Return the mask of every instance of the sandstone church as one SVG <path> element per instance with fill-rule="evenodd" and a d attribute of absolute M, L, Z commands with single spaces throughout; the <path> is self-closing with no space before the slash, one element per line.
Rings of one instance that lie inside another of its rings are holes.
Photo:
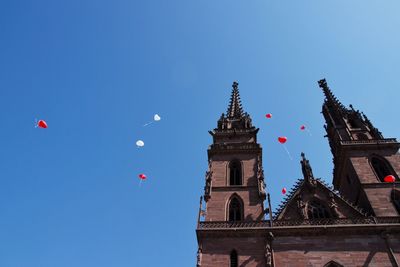
<path fill-rule="evenodd" d="M 198 244 L 197 267 L 347 267 L 354 266 L 385 267 L 400 266 L 400 156 L 398 152 L 400 144 L 395 138 L 385 138 L 366 116 L 352 107 L 345 107 L 334 95 L 324 79 L 317 82 L 325 96 L 322 112 L 326 122 L 325 128 L 333 156 L 334 165 L 332 187 L 315 177 L 306 155 L 302 154 L 301 165 L 303 176 L 292 188 L 284 201 L 272 215 L 269 195 L 266 191 L 262 161 L 262 149 L 257 140 L 258 128 L 252 125 L 251 117 L 242 108 L 237 82 L 234 82 L 227 113 L 221 115 L 216 128 L 209 132 L 214 140 L 208 150 L 208 169 L 205 176 L 204 196 L 200 200 L 199 216 L 196 232 Z M 388 176 L 394 178 L 394 182 L 385 181 Z"/>

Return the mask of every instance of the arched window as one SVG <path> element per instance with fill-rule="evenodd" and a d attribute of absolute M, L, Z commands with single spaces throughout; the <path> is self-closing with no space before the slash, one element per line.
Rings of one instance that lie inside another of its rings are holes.
<path fill-rule="evenodd" d="M 230 201 L 229 203 L 228 210 L 228 220 L 232 222 L 237 221 L 241 221 L 242 219 L 243 214 L 243 210 L 241 202 L 235 195 Z"/>
<path fill-rule="evenodd" d="M 393 190 L 392 193 L 392 200 L 395 207 L 399 215 L 400 215 L 400 191 L 396 190 Z"/>
<path fill-rule="evenodd" d="M 241 168 L 241 164 L 239 161 L 235 160 L 231 162 L 229 166 L 230 172 L 229 186 L 230 185 L 242 185 Z"/>
<path fill-rule="evenodd" d="M 313 200 L 308 203 L 308 218 L 311 219 L 316 219 L 329 218 L 331 217 L 330 214 L 324 205 L 320 202 L 316 200 Z"/>
<path fill-rule="evenodd" d="M 363 133 L 358 133 L 357 135 L 356 133 L 357 140 L 368 140 L 369 139 L 367 135 Z"/>
<path fill-rule="evenodd" d="M 388 175 L 390 175 L 394 173 L 392 172 L 389 164 L 385 159 L 378 157 L 375 156 L 371 158 L 371 164 L 378 178 L 381 182 L 384 182 L 384 178 Z"/>
<path fill-rule="evenodd" d="M 234 250 L 233 250 L 230 255 L 230 267 L 238 267 L 238 255 L 236 251 Z"/>
<path fill-rule="evenodd" d="M 325 265 L 323 266 L 326 267 L 342 267 L 344 266 L 334 261 L 331 261 L 329 262 Z"/>

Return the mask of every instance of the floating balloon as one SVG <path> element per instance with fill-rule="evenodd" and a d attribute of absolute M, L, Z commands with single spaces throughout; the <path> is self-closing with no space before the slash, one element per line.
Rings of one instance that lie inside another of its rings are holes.
<path fill-rule="evenodd" d="M 42 128 L 47 128 L 48 127 L 46 122 L 43 120 L 39 120 L 37 123 L 37 127 Z"/>
<path fill-rule="evenodd" d="M 269 114 L 266 114 L 266 118 L 268 118 L 268 119 L 272 118 L 272 114 L 271 113 L 267 113 Z"/>
<path fill-rule="evenodd" d="M 142 126 L 146 126 L 152 124 L 154 122 L 160 121 L 161 119 L 161 117 L 157 114 L 155 114 L 153 118 L 153 121 L 147 123 Z"/>
<path fill-rule="evenodd" d="M 300 129 L 303 130 L 307 129 L 306 128 L 305 125 L 301 125 Z"/>
<path fill-rule="evenodd" d="M 291 161 L 292 159 L 292 158 L 289 151 L 286 147 L 285 143 L 287 142 L 287 137 L 284 136 L 278 137 L 279 144 L 280 143 L 282 144 L 290 159 Z"/>
<path fill-rule="evenodd" d="M 148 177 L 144 174 L 139 174 L 138 177 L 142 180 L 144 180 Z"/>
<path fill-rule="evenodd" d="M 395 177 L 393 175 L 389 175 L 384 178 L 384 182 L 393 183 L 395 182 Z"/>
<path fill-rule="evenodd" d="M 139 147 L 143 147 L 144 146 L 144 142 L 141 140 L 137 140 L 136 145 Z"/>
<path fill-rule="evenodd" d="M 286 194 L 287 191 L 286 188 L 282 188 L 282 194 Z"/>
<path fill-rule="evenodd" d="M 282 137 L 278 137 L 278 141 L 282 144 L 286 143 L 287 141 L 287 137 L 281 136 Z"/>

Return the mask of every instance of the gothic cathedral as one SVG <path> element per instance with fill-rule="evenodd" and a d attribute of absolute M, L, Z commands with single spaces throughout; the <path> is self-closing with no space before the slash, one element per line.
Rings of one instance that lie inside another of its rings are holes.
<path fill-rule="evenodd" d="M 197 267 L 356 267 L 385 267 L 400 266 L 400 156 L 398 152 L 400 145 L 395 138 L 385 138 L 366 116 L 351 106 L 347 108 L 333 95 L 325 80 L 320 80 L 319 85 L 325 96 L 322 112 L 326 122 L 325 128 L 333 156 L 334 167 L 333 176 L 333 188 L 314 176 L 310 163 L 302 152 L 301 165 L 303 176 L 293 187 L 280 207 L 272 214 L 269 196 L 266 192 L 262 162 L 262 149 L 257 140 L 258 128 L 252 125 L 251 117 L 242 108 L 237 82 L 234 82 L 230 101 L 226 115 L 222 114 L 215 129 L 210 131 L 213 141 L 208 150 L 208 169 L 206 173 L 204 193 L 200 201 L 198 222 L 196 231 L 198 244 Z"/>

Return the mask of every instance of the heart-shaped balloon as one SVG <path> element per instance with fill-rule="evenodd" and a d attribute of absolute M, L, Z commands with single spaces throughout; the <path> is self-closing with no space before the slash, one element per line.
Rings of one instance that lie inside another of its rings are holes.
<path fill-rule="evenodd" d="M 154 117 L 154 121 L 160 121 L 161 119 L 161 117 L 157 114 L 155 114 Z"/>
<path fill-rule="evenodd" d="M 389 175 L 384 178 L 384 182 L 393 183 L 395 182 L 395 177 L 393 175 Z"/>
<path fill-rule="evenodd" d="M 138 175 L 141 180 L 144 180 L 148 177 L 144 174 L 140 174 Z"/>
<path fill-rule="evenodd" d="M 305 125 L 301 125 L 300 129 L 303 130 L 305 130 L 306 126 L 305 128 Z"/>
<path fill-rule="evenodd" d="M 282 194 L 286 194 L 287 191 L 286 188 L 282 188 Z"/>
<path fill-rule="evenodd" d="M 272 118 L 272 114 L 271 113 L 267 113 L 269 114 L 266 114 L 266 118 L 268 118 L 268 119 Z"/>
<path fill-rule="evenodd" d="M 144 142 L 141 140 L 137 140 L 136 145 L 139 147 L 143 147 L 144 146 Z"/>
<path fill-rule="evenodd" d="M 46 122 L 43 120 L 39 120 L 37 124 L 38 127 L 43 128 L 47 128 L 48 127 Z"/>
<path fill-rule="evenodd" d="M 287 137 L 281 136 L 282 137 L 278 137 L 278 141 L 282 144 L 286 143 L 287 139 Z"/>

